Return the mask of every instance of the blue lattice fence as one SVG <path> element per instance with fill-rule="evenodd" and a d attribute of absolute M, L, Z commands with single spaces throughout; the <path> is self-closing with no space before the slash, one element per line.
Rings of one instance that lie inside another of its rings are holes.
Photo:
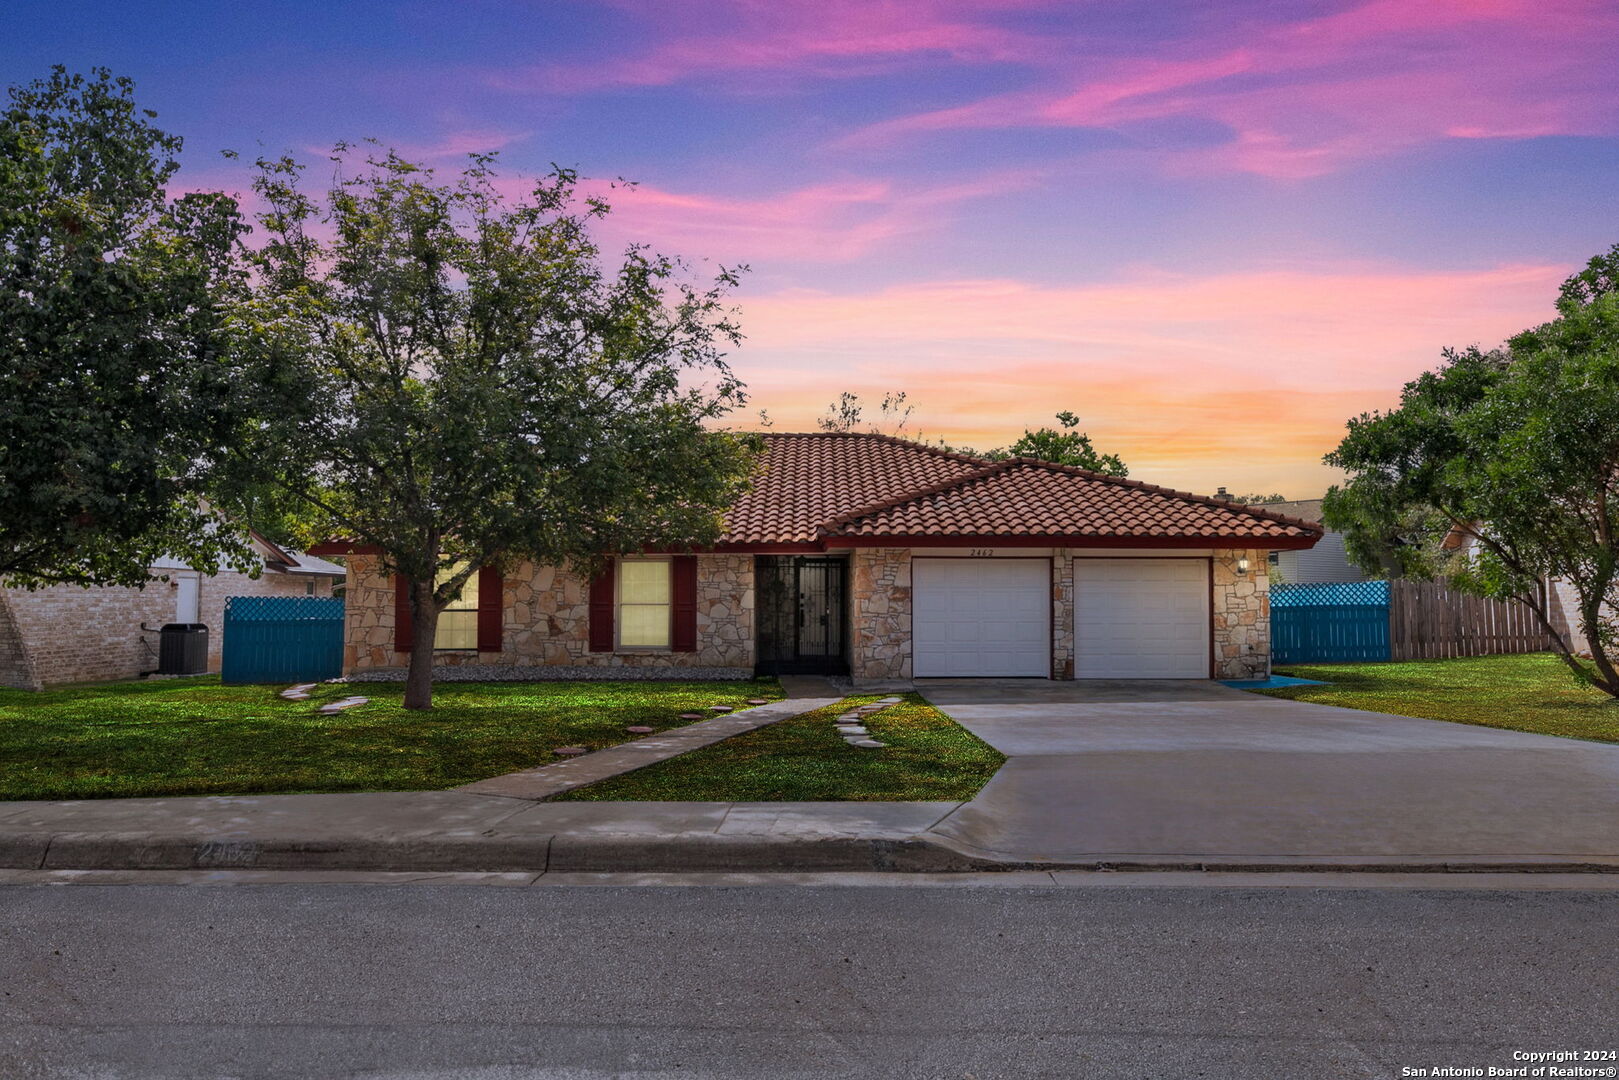
<path fill-rule="evenodd" d="M 1390 589 L 1387 580 L 1342 583 L 1275 585 L 1270 590 L 1273 663 L 1384 661 L 1391 659 L 1390 634 Z"/>
<path fill-rule="evenodd" d="M 221 678 L 226 683 L 278 683 L 309 682 L 338 677 L 343 669 L 344 602 L 340 599 L 312 597 L 229 597 L 226 601 L 223 629 Z"/>

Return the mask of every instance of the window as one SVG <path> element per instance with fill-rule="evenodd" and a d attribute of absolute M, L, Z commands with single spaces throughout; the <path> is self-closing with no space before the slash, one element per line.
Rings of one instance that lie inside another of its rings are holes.
<path fill-rule="evenodd" d="M 305 582 L 305 596 L 315 596 L 315 583 L 312 579 Z"/>
<path fill-rule="evenodd" d="M 434 650 L 458 650 L 475 651 L 477 647 L 478 593 L 478 573 L 474 572 L 468 578 L 457 597 L 451 600 L 438 618 L 434 643 Z M 466 568 L 464 563 L 440 572 L 434 586 L 439 586 Z"/>
<path fill-rule="evenodd" d="M 671 644 L 671 563 L 666 559 L 626 559 L 619 562 L 618 630 L 619 646 L 625 648 L 668 648 Z"/>

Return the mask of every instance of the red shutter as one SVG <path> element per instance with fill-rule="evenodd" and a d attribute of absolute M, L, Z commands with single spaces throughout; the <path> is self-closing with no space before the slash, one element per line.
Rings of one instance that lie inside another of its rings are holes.
<path fill-rule="evenodd" d="M 672 557 L 672 612 L 673 622 L 671 648 L 673 652 L 697 652 L 696 606 L 697 600 L 697 557 L 688 555 Z"/>
<path fill-rule="evenodd" d="M 401 573 L 396 573 L 394 577 L 395 583 L 395 626 L 394 649 L 397 652 L 411 651 L 413 646 L 413 630 L 410 601 L 410 580 Z"/>
<path fill-rule="evenodd" d="M 495 568 L 486 566 L 479 569 L 478 582 L 477 649 L 481 652 L 503 652 L 503 632 L 504 602 L 502 577 Z"/>
<path fill-rule="evenodd" d="M 591 581 L 589 601 L 589 652 L 613 652 L 615 643 L 614 618 L 615 596 L 613 563 L 609 562 L 603 570 Z"/>

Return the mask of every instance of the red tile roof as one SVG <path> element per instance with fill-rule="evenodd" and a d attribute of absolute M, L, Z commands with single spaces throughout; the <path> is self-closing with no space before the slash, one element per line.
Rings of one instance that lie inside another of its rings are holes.
<path fill-rule="evenodd" d="M 891 437 L 863 434 L 768 434 L 762 467 L 753 487 L 728 516 L 726 543 L 750 545 L 857 542 L 889 537 L 913 541 L 942 537 L 1013 538 L 1026 542 L 1046 537 L 1127 546 L 1146 543 L 1212 544 L 1221 541 L 1249 542 L 1261 547 L 1308 547 L 1321 537 L 1321 526 L 1264 510 L 1031 459 L 1014 459 L 993 464 Z"/>
<path fill-rule="evenodd" d="M 820 539 L 818 527 L 841 515 L 981 470 L 985 462 L 880 434 L 765 434 L 765 453 L 752 489 L 740 499 L 727 516 L 726 543 L 813 543 Z"/>

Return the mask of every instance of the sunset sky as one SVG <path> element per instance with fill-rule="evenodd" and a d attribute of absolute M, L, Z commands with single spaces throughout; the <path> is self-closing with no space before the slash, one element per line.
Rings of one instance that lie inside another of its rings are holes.
<path fill-rule="evenodd" d="M 1614 0 L 1099 0 L 1059 3 L 1016 0 L 640 0 L 425 3 L 10 2 L 3 5 L 0 75 L 7 84 L 102 63 L 137 80 L 139 97 L 186 140 L 187 183 L 242 185 L 217 152 L 319 154 L 335 140 L 375 137 L 421 160 L 452 168 L 466 151 L 500 149 L 504 169 L 533 176 L 555 160 L 594 178 L 631 177 L 642 186 L 617 196 L 609 240 L 642 239 L 695 260 L 752 266 L 738 299 L 748 343 L 731 359 L 760 407 L 780 430 L 806 430 L 839 392 L 908 391 L 920 434 L 989 448 L 1070 408 L 1103 449 L 1120 453 L 1138 478 L 1179 487 L 1318 495 L 1335 477 L 1320 461 L 1352 414 L 1383 407 L 1447 345 L 1488 344 L 1549 317 L 1559 280 L 1619 236 L 1619 3 Z"/>

